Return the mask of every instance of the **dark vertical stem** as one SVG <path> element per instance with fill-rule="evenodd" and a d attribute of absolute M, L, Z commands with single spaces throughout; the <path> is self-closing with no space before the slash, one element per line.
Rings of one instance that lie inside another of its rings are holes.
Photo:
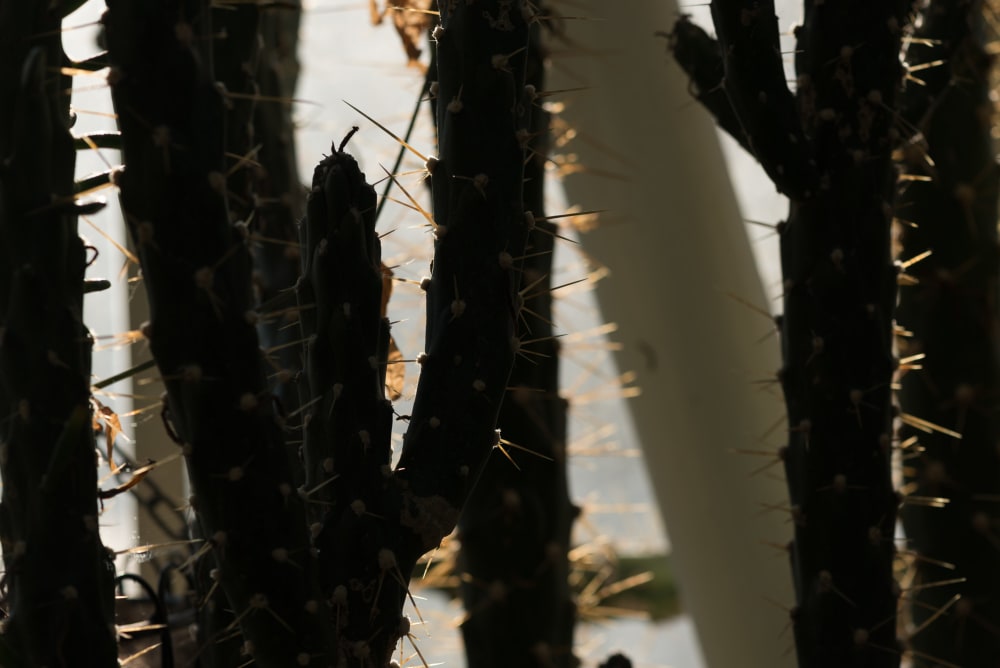
<path fill-rule="evenodd" d="M 780 376 L 788 413 L 789 441 L 784 453 L 795 535 L 790 552 L 797 602 L 792 617 L 800 667 L 899 666 L 901 652 L 895 636 L 898 588 L 893 576 L 895 518 L 899 500 L 891 482 L 892 406 L 892 328 L 897 276 L 890 257 L 890 228 L 895 177 L 891 154 L 895 145 L 897 96 L 902 77 L 899 55 L 910 2 L 805 2 L 804 24 L 796 29 L 797 88 L 793 100 L 785 88 L 773 1 L 713 0 L 712 10 L 719 46 L 712 49 L 703 34 L 685 25 L 673 34 L 681 65 L 700 78 L 699 89 L 710 83 L 721 59 L 729 110 L 719 97 L 704 96 L 718 118 L 738 120 L 726 128 L 739 134 L 791 202 L 789 220 L 780 226 L 784 313 L 780 320 L 783 358 Z"/>
<path fill-rule="evenodd" d="M 986 21 L 982 2 L 930 2 L 917 36 L 928 41 L 916 42 L 907 53 L 911 66 L 943 60 L 943 65 L 913 72 L 923 83 L 910 82 L 904 95 L 903 116 L 914 132 L 908 139 L 902 168 L 908 173 L 931 181 L 910 181 L 900 194 L 897 207 L 900 220 L 900 260 L 904 262 L 930 250 L 932 254 L 906 268 L 912 284 L 901 288 L 898 315 L 899 324 L 910 333 L 899 340 L 900 358 L 923 354 L 917 369 L 901 377 L 899 399 L 902 411 L 945 428 L 949 433 L 904 425 L 899 434 L 906 446 L 904 468 L 908 492 L 917 496 L 948 499 L 945 506 L 905 505 L 902 516 L 910 548 L 916 553 L 917 588 L 907 596 L 915 634 L 910 640 L 916 666 L 953 665 L 977 668 L 1000 665 L 1000 543 L 997 538 L 1000 471 L 998 464 L 1000 369 L 997 341 L 998 297 L 998 172 L 993 153 L 991 134 L 990 70 L 993 58 L 985 52 Z M 949 586 L 926 586 L 964 578 Z"/>
<path fill-rule="evenodd" d="M 896 638 L 897 586 L 893 578 L 894 530 L 898 500 L 891 483 L 891 379 L 894 366 L 891 334 L 896 286 L 889 245 L 894 179 L 891 157 L 896 98 L 901 78 L 899 58 L 906 3 L 847 2 L 830 5 L 806 2 L 805 23 L 798 29 L 796 67 L 799 78 L 796 99 L 800 121 L 810 142 L 819 182 L 813 195 L 792 199 L 790 216 L 781 233 L 781 253 L 785 292 L 781 333 L 784 358 L 781 380 L 786 400 L 790 438 L 785 462 L 795 527 L 792 562 L 798 605 L 793 618 L 800 666 L 898 666 L 901 659 Z"/>
<path fill-rule="evenodd" d="M 462 594 L 467 616 L 462 626 L 468 664 L 472 668 L 508 666 L 573 666 L 576 662 L 572 646 L 575 612 L 568 584 L 568 552 L 571 526 L 576 510 L 570 501 L 566 473 L 566 403 L 558 392 L 559 346 L 554 334 L 551 292 L 556 225 L 545 219 L 544 199 L 549 117 L 539 98 L 533 102 L 528 159 L 525 164 L 524 201 L 535 220 L 520 272 L 520 287 L 525 297 L 519 348 L 498 421 L 505 450 L 494 450 L 469 499 L 459 524 L 460 541 L 459 568 L 463 575 Z M 540 93 L 544 88 L 544 59 L 539 22 L 531 26 L 531 47 L 528 53 L 526 82 Z"/>
<path fill-rule="evenodd" d="M 901 77 L 899 55 L 906 3 L 841 3 L 834 7 L 806 2 L 805 24 L 798 31 L 796 66 L 799 77 L 796 99 L 800 121 L 810 139 L 819 180 L 815 196 L 792 200 L 790 216 L 782 230 L 781 251 L 785 288 L 782 339 L 784 362 L 781 380 L 786 399 L 790 436 L 785 465 L 795 524 L 792 562 L 798 605 L 793 619 L 800 666 L 898 666 L 900 658 L 896 635 L 897 586 L 893 577 L 893 536 L 898 500 L 891 483 L 891 332 L 895 293 L 895 273 L 890 260 L 889 233 L 894 176 L 891 158 L 895 100 Z"/>
<path fill-rule="evenodd" d="M 257 334 L 246 231 L 230 220 L 226 194 L 224 100 L 213 78 L 209 3 L 193 0 L 139 3 L 110 1 L 105 24 L 112 69 L 112 94 L 122 134 L 125 168 L 119 183 L 126 222 L 140 258 L 151 311 L 147 337 L 167 389 L 167 416 L 183 449 L 194 494 L 191 503 L 216 563 L 215 579 L 225 593 L 244 637 L 244 652 L 262 667 L 294 665 L 307 657 L 334 657 L 331 613 L 322 600 L 305 520 L 304 503 L 296 491 L 280 423 L 267 388 Z"/>
<path fill-rule="evenodd" d="M 78 203 L 74 195 L 75 148 L 70 133 L 69 89 L 72 81 L 58 70 L 65 62 L 60 37 L 62 15 L 58 4 L 43 2 L 0 2 L 0 407 L 0 470 L 3 482 L 0 529 L 3 548 L 6 617 L 0 656 L 12 665 L 68 666 L 84 655 L 93 666 L 117 666 L 113 592 L 114 563 L 100 540 L 95 448 L 90 402 L 92 336 L 82 320 L 86 265 L 93 250 L 86 247 L 77 232 Z"/>
<path fill-rule="evenodd" d="M 434 265 L 427 292 L 426 349 L 415 402 L 397 474 L 414 517 L 409 522 L 428 550 L 437 544 L 442 528 L 453 526 L 459 509 L 495 442 L 496 419 L 513 362 L 520 308 L 516 264 L 524 251 L 530 220 L 525 215 L 523 192 L 524 138 L 530 112 L 524 77 L 528 30 L 525 14 L 510 3 L 497 0 L 470 6 L 441 7 L 441 24 L 435 31 L 438 53 L 438 127 L 440 156 L 430 165 L 436 222 Z M 436 508 L 446 520 L 438 526 L 425 525 L 424 514 Z"/>
<path fill-rule="evenodd" d="M 306 408 L 303 431 L 304 488 L 314 547 L 318 549 L 323 590 L 334 606 L 339 645 L 348 665 L 386 665 L 403 631 L 402 607 L 409 575 L 416 557 L 407 553 L 398 523 L 398 499 L 390 467 L 392 408 L 384 393 L 389 340 L 389 323 L 382 313 L 383 283 L 380 242 L 375 230 L 375 192 L 352 157 L 336 146 L 316 169 L 302 227 L 303 271 L 295 290 L 300 304 L 301 335 L 305 341 L 303 404 Z"/>
<path fill-rule="evenodd" d="M 391 409 L 383 394 L 390 335 L 382 310 L 383 279 L 374 225 L 375 197 L 355 161 L 339 147 L 316 170 L 302 230 L 303 274 L 297 287 L 302 335 L 306 339 L 304 449 L 309 517 L 323 572 L 323 586 L 334 608 L 342 659 L 349 665 L 384 665 L 410 626 L 401 609 L 415 561 L 452 530 L 472 483 L 494 444 L 496 419 L 513 359 L 519 305 L 515 267 L 524 250 L 527 227 L 522 191 L 524 145 L 530 102 L 524 83 L 527 19 L 503 1 L 445 10 L 438 31 L 440 92 L 453 102 L 440 106 L 441 156 L 429 165 L 435 198 L 436 238 L 433 274 L 428 287 L 427 350 L 400 462 L 395 470 L 389 470 Z"/>
<path fill-rule="evenodd" d="M 254 131 L 252 120 L 256 105 L 257 85 L 254 77 L 258 48 L 259 9 L 253 3 L 213 6 L 211 51 L 213 76 L 221 88 L 225 112 L 224 162 L 226 166 L 226 195 L 230 222 L 245 223 L 252 219 L 254 210 L 254 189 L 252 164 L 256 157 L 253 151 Z M 243 637 L 231 632 L 238 622 L 222 588 L 216 586 L 213 577 L 218 563 L 213 554 L 205 554 L 192 565 L 197 594 L 199 659 L 205 668 L 220 668 L 241 663 Z M 199 522 L 193 521 L 190 528 L 193 539 L 209 539 Z"/>

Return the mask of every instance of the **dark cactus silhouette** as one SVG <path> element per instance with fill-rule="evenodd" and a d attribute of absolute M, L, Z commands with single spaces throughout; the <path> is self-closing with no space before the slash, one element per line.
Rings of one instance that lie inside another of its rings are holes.
<path fill-rule="evenodd" d="M 202 666 L 386 666 L 412 624 L 402 613 L 415 564 L 459 523 L 469 666 L 573 666 L 575 606 L 567 584 L 567 550 L 573 517 L 565 471 L 566 403 L 557 393 L 558 352 L 551 316 L 553 226 L 543 212 L 547 117 L 539 101 L 544 84 L 538 8 L 529 3 L 492 0 L 441 3 L 431 80 L 439 154 L 425 163 L 433 198 L 434 263 L 427 280 L 425 351 L 412 414 L 396 415 L 386 389 L 392 346 L 374 190 L 347 149 L 354 130 L 345 130 L 316 168 L 304 208 L 296 172 L 288 101 L 295 87 L 298 3 L 211 3 L 206 0 L 110 0 L 103 23 L 108 54 L 70 64 L 59 41 L 60 20 L 81 3 L 0 2 L 0 395 L 7 407 L 0 442 L 0 533 L 5 563 L 0 665 L 116 665 L 113 561 L 100 539 L 90 360 L 92 337 L 82 321 L 83 295 L 108 286 L 84 277 L 91 250 L 77 235 L 76 216 L 102 207 L 77 195 L 95 184 L 116 182 L 150 306 L 143 329 L 164 385 L 163 424 L 185 458 L 191 487 Z M 929 3 L 908 58 L 946 62 L 902 90 L 901 50 L 913 9 L 909 1 L 808 2 L 797 34 L 795 93 L 786 85 L 773 2 L 714 0 L 715 39 L 683 18 L 670 35 L 675 55 L 721 126 L 757 157 L 792 208 L 779 228 L 784 279 L 781 380 L 790 424 L 784 455 L 794 526 L 791 559 L 797 599 L 791 617 L 801 667 L 894 667 L 900 664 L 893 535 L 901 501 L 919 586 L 908 592 L 914 661 L 922 665 L 994 666 L 997 662 L 996 387 L 997 172 L 990 147 L 989 68 L 979 1 Z M 66 65 L 91 71 L 107 66 L 120 132 L 73 141 Z M 74 151 L 89 144 L 122 150 L 125 168 L 73 185 Z M 891 487 L 892 419 L 901 416 L 906 490 Z M 392 466 L 391 430 L 398 419 L 408 423 L 398 464 Z M 900 220 L 900 263 L 892 265 L 892 219 Z M 891 403 L 893 376 L 901 367 L 901 413 Z M 909 175 L 897 197 L 894 152 Z M 897 281 L 905 287 L 893 331 Z M 893 355 L 893 334 L 901 335 L 902 364 Z"/>
<path fill-rule="evenodd" d="M 527 59 L 527 83 L 531 88 L 525 102 L 531 105 L 524 184 L 525 211 L 530 213 L 533 225 L 518 279 L 525 302 L 521 315 L 522 331 L 516 345 L 517 355 L 498 422 L 503 441 L 485 466 L 459 522 L 460 553 L 458 561 L 466 616 L 461 626 L 469 668 L 510 666 L 574 666 L 573 635 L 576 611 L 570 592 L 568 554 L 571 527 L 578 510 L 570 501 L 566 469 L 567 403 L 559 394 L 559 346 L 553 327 L 553 258 L 557 226 L 545 217 L 545 165 L 547 158 L 549 117 L 538 96 L 544 89 L 543 26 L 538 22 L 531 27 L 532 40 Z"/>
<path fill-rule="evenodd" d="M 282 430 L 267 388 L 258 342 L 245 231 L 230 219 L 227 204 L 225 149 L 225 99 L 212 78 L 211 17 L 207 2 L 111 3 L 105 18 L 113 100 L 118 111 L 125 168 L 119 183 L 125 219 L 141 262 L 151 317 L 144 330 L 167 390 L 166 417 L 187 460 L 193 495 L 190 501 L 215 566 L 211 574 L 224 593 L 245 637 L 244 651 L 262 665 L 280 665 L 300 655 L 336 656 L 331 613 L 321 602 L 302 500 L 297 493 Z"/>
<path fill-rule="evenodd" d="M 806 2 L 803 24 L 796 28 L 796 89 L 793 96 L 786 85 L 773 2 L 713 1 L 711 6 L 717 41 L 683 18 L 671 37 L 678 62 L 692 76 L 698 96 L 728 131 L 756 156 L 776 185 L 791 200 L 788 220 L 780 224 L 784 314 L 779 318 L 783 363 L 779 376 L 786 404 L 790 438 L 783 454 L 795 529 L 790 552 L 797 599 L 792 618 L 799 663 L 802 667 L 897 666 L 901 659 L 895 631 L 898 588 L 893 576 L 893 537 L 898 499 L 891 482 L 892 417 L 891 386 L 893 370 L 892 333 L 896 280 L 889 244 L 895 174 L 892 160 L 898 95 L 903 73 L 899 53 L 910 10 L 909 2 Z"/>
<path fill-rule="evenodd" d="M 392 407 L 383 393 L 390 335 L 383 310 L 383 279 L 374 225 L 375 197 L 353 159 L 339 147 L 317 168 L 302 230 L 303 274 L 297 289 L 305 357 L 302 405 L 305 473 L 299 486 L 280 411 L 270 397 L 256 331 L 244 189 L 254 185 L 227 165 L 225 155 L 246 156 L 251 145 L 243 131 L 250 111 L 242 98 L 213 84 L 221 66 L 238 89 L 254 89 L 237 64 L 252 60 L 252 51 L 222 59 L 212 52 L 209 3 L 192 2 L 110 3 L 105 23 L 126 168 L 119 182 L 126 219 L 141 262 L 152 314 L 145 331 L 167 387 L 166 415 L 186 458 L 194 495 L 191 503 L 213 567 L 209 571 L 236 617 L 224 634 L 240 628 L 244 653 L 261 666 L 307 665 L 313 660 L 384 666 L 409 624 L 401 613 L 415 561 L 452 529 L 473 481 L 496 442 L 495 424 L 517 346 L 520 262 L 533 218 L 525 211 L 522 184 L 532 98 L 524 79 L 530 13 L 501 2 L 443 9 L 438 31 L 440 157 L 428 163 L 435 199 L 435 261 L 427 287 L 428 333 L 418 389 L 398 468 L 390 469 Z M 242 22 L 258 20 L 251 11 L 228 17 L 226 35 L 253 34 Z"/>
<path fill-rule="evenodd" d="M 99 210 L 104 204 L 76 200 L 74 188 L 75 146 L 70 131 L 73 119 L 65 90 L 71 85 L 60 69 L 66 64 L 59 33 L 64 9 L 59 2 L 0 2 L 0 328 L 0 400 L 4 416 L 0 440 L 0 468 L 3 480 L 0 529 L 5 565 L 6 614 L 0 664 L 15 666 L 67 665 L 75 656 L 89 656 L 90 666 L 117 666 L 113 592 L 114 562 L 100 540 L 98 521 L 96 457 L 89 396 L 92 338 L 83 321 L 83 293 L 106 288 L 106 282 L 88 282 L 83 275 L 95 252 L 77 234 L 77 216 Z"/>
<path fill-rule="evenodd" d="M 913 65 L 943 63 L 915 71 L 902 99 L 901 112 L 908 130 L 900 167 L 908 175 L 897 201 L 901 247 L 899 256 L 909 278 L 901 286 L 897 319 L 905 334 L 899 338 L 900 357 L 913 367 L 900 378 L 899 404 L 906 417 L 900 435 L 904 449 L 904 472 L 907 492 L 928 500 L 928 505 L 906 505 L 901 513 L 917 575 L 907 605 L 913 625 L 911 643 L 915 666 L 955 665 L 972 668 L 1000 665 L 1000 560 L 995 533 L 1000 477 L 997 446 L 1000 429 L 996 409 L 1000 396 L 1000 361 L 997 350 L 997 215 L 998 173 L 990 134 L 994 111 L 989 95 L 992 58 L 986 51 L 987 17 L 982 2 L 931 2 L 907 56 Z"/>

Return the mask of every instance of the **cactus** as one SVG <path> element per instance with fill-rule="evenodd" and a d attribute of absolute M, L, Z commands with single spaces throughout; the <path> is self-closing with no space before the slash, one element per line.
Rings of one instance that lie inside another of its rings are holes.
<path fill-rule="evenodd" d="M 251 78 L 258 6 L 226 7 L 226 45 L 208 3 L 201 0 L 110 1 L 105 26 L 126 168 L 116 178 L 153 311 L 145 332 L 166 386 L 165 420 L 187 459 L 208 587 L 222 593 L 215 605 L 234 614 L 204 640 L 236 639 L 246 658 L 260 665 L 385 665 L 410 623 L 401 615 L 413 564 L 454 526 L 476 480 L 481 487 L 461 523 L 470 615 L 464 626 L 472 662 L 572 665 L 572 604 L 566 594 L 564 552 L 571 515 L 562 465 L 510 450 L 521 471 L 497 453 L 504 439 L 560 461 L 566 407 L 555 391 L 556 363 L 544 286 L 551 240 L 540 204 L 539 138 L 546 121 L 536 108 L 537 23 L 529 4 L 500 0 L 441 3 L 441 24 L 435 32 L 440 156 L 427 162 L 434 202 L 435 259 L 427 290 L 426 354 L 400 462 L 390 469 L 392 409 L 384 394 L 389 345 L 374 193 L 343 142 L 317 167 L 301 231 L 302 279 L 285 295 L 298 260 L 267 240 L 289 241 L 296 179 L 277 154 L 288 119 L 269 119 Z M 796 530 L 791 549 L 798 599 L 793 619 L 800 666 L 898 666 L 892 534 L 898 500 L 890 481 L 893 270 L 888 250 L 895 114 L 900 108 L 924 129 L 940 182 L 970 185 L 938 192 L 992 236 L 996 210 L 977 200 L 995 192 L 994 170 L 959 156 L 968 174 L 948 178 L 952 144 L 942 127 L 982 131 L 977 122 L 944 123 L 960 84 L 933 100 L 896 103 L 906 3 L 809 3 L 799 37 L 797 92 L 784 86 L 772 4 L 714 1 L 717 42 L 683 20 L 673 32 L 675 52 L 699 87 L 699 96 L 793 201 L 789 220 L 780 226 L 785 284 L 781 375 L 791 426 L 784 457 Z M 68 112 L 49 63 L 62 62 L 52 10 L 0 5 L 1 74 L 0 232 L 9 251 L 0 294 L 2 387 L 8 403 L 0 529 L 8 565 L 9 613 L 0 662 L 59 666 L 71 652 L 113 662 L 110 563 L 89 520 L 97 516 L 88 402 L 89 337 L 80 320 L 86 258 L 75 227 Z M 993 360 L 978 345 L 967 354 L 991 361 L 981 383 L 951 374 L 960 365 L 929 360 L 924 374 L 903 377 L 904 392 L 920 393 L 922 377 L 957 398 L 955 412 L 930 419 L 954 427 L 964 406 L 965 443 L 972 441 L 977 401 L 986 401 Z M 902 311 L 925 350 L 942 337 L 934 297 L 945 291 L 930 259 L 908 268 L 922 278 L 918 301 Z M 296 314 L 304 341 L 302 382 L 275 385 L 267 376 L 287 380 L 298 359 L 269 357 L 259 348 L 286 344 L 260 322 L 281 309 Z M 969 481 L 946 494 L 983 541 L 992 509 L 973 497 L 993 492 Z M 927 451 L 914 461 L 918 495 L 939 494 L 933 477 L 950 448 L 922 436 Z M 969 604 L 917 634 L 931 638 L 967 619 L 996 615 L 971 592 Z M 937 242 L 930 222 L 903 236 L 904 260 Z M 247 133 L 250 118 L 264 148 L 253 171 L 233 166 L 259 143 Z M 497 564 L 498 549 L 525 534 L 536 542 Z M 995 275 L 991 249 L 976 248 L 977 256 L 985 282 Z M 516 361 L 525 348 L 551 355 L 536 365 Z M 912 530 L 915 539 L 932 536 L 941 515 Z M 289 96 L 260 74 L 261 96 Z M 284 420 L 288 405 L 302 406 L 303 426 Z M 948 57 L 980 75 L 987 62 Z M 973 656 L 990 656 L 977 639 L 964 635 Z M 229 666 L 235 660 L 204 652 L 205 662 Z M 496 646 L 497 626 L 510 631 L 512 643 Z M 964 113 L 975 114 L 984 97 L 979 88 Z M 973 312 L 987 313 L 989 296 L 978 295 Z M 919 603 L 939 607 L 948 601 L 920 595 Z M 916 645 L 918 658 L 946 653 Z M 915 209 L 926 193 L 910 187 Z M 29 50 L 23 35 L 43 36 Z M 503 500 L 494 525 L 486 515 Z M 917 325 L 931 313 L 926 335 Z"/>
<path fill-rule="evenodd" d="M 900 650 L 895 634 L 898 587 L 893 577 L 893 536 L 898 498 L 891 485 L 891 436 L 892 325 L 896 279 L 889 248 L 894 178 L 891 154 L 897 94 L 902 76 L 899 54 L 910 3 L 806 2 L 804 23 L 796 29 L 797 88 L 794 97 L 785 85 L 773 2 L 712 1 L 717 43 L 683 18 L 672 33 L 679 64 L 697 77 L 700 92 L 722 87 L 726 96 L 702 94 L 718 118 L 738 120 L 723 126 L 752 150 L 778 188 L 791 199 L 789 219 L 780 225 L 784 313 L 780 320 L 783 366 L 779 374 L 787 409 L 790 437 L 783 454 L 795 529 L 790 551 L 797 599 L 792 620 L 800 667 L 899 666 Z"/>
<path fill-rule="evenodd" d="M 398 468 L 389 470 L 391 407 L 383 395 L 390 334 L 383 312 L 383 278 L 374 226 L 375 194 L 341 146 L 317 168 L 303 229 L 304 272 L 298 287 L 303 338 L 307 340 L 306 371 L 309 387 L 305 432 L 306 490 L 315 495 L 313 517 L 325 589 L 342 617 L 343 643 L 363 649 L 378 666 L 387 659 L 398 638 L 408 633 L 409 621 L 401 617 L 401 607 L 415 561 L 451 530 L 476 474 L 496 442 L 493 429 L 512 361 L 517 312 L 515 259 L 524 248 L 527 226 L 521 189 L 523 150 L 517 130 L 526 126 L 528 110 L 523 74 L 527 30 L 523 18 L 500 3 L 491 9 L 444 8 L 438 31 L 439 96 L 440 157 L 428 162 L 435 201 L 435 254 L 432 277 L 427 281 L 427 352 L 420 357 L 422 372 Z"/>
<path fill-rule="evenodd" d="M 228 164 L 233 164 L 226 172 L 226 198 L 230 220 L 239 225 L 249 225 L 255 215 L 255 170 L 251 167 L 257 157 L 254 120 L 258 95 L 255 67 L 259 49 L 258 28 L 261 19 L 258 5 L 251 3 L 239 3 L 235 5 L 213 5 L 211 11 L 211 26 L 215 37 L 211 43 L 211 69 L 213 77 L 224 92 L 224 145 Z M 238 665 L 241 661 L 241 638 L 229 631 L 235 623 L 235 613 L 228 603 L 221 587 L 213 587 L 216 559 L 204 558 L 196 561 L 193 567 L 193 576 L 197 581 L 195 589 L 208 597 L 198 603 L 198 633 L 202 660 L 212 666 Z M 197 539 L 207 539 L 202 526 L 193 521 L 191 535 Z"/>
<path fill-rule="evenodd" d="M 417 557 L 409 555 L 397 519 L 400 510 L 390 468 L 392 411 L 384 390 L 389 338 L 389 323 L 381 312 L 383 283 L 379 242 L 374 221 L 376 195 L 352 157 L 343 152 L 343 144 L 317 166 L 302 228 L 303 272 L 296 289 L 300 305 L 301 332 L 306 344 L 304 372 L 308 385 L 302 404 L 308 408 L 304 421 L 305 493 L 308 497 L 307 518 L 313 528 L 313 544 L 317 548 L 324 595 L 333 602 L 341 645 L 351 647 L 360 660 L 371 656 L 376 665 L 384 665 L 408 623 L 401 615 L 408 578 Z"/>
<path fill-rule="evenodd" d="M 227 200 L 232 218 L 246 222 L 255 210 L 254 195 L 254 180 L 255 171 L 252 167 L 258 152 L 254 145 L 255 139 L 254 119 L 260 90 L 255 79 L 260 48 L 259 43 L 261 12 L 257 5 L 252 3 L 238 3 L 232 6 L 212 7 L 212 25 L 218 36 L 212 41 L 212 74 L 225 91 L 225 148 L 230 161 L 234 163 L 227 173 Z"/>
<path fill-rule="evenodd" d="M 428 163 L 433 188 L 435 249 L 432 274 L 427 284 L 426 349 L 416 397 L 397 472 L 408 501 L 415 511 L 413 530 L 425 534 L 424 550 L 435 546 L 442 527 L 428 527 L 420 517 L 421 509 L 439 508 L 453 522 L 480 468 L 497 442 L 494 428 L 514 357 L 520 302 L 515 258 L 522 256 L 531 219 L 525 212 L 522 190 L 524 147 L 530 104 L 524 82 L 525 54 L 528 44 L 527 7 L 504 1 L 441 5 L 441 24 L 435 31 L 438 67 L 437 120 L 440 155 Z"/>
<path fill-rule="evenodd" d="M 496 442 L 494 428 L 513 359 L 519 310 L 517 260 L 523 253 L 531 216 L 525 214 L 522 190 L 524 150 L 531 100 L 523 82 L 530 11 L 503 1 L 444 8 L 438 33 L 440 93 L 449 103 L 440 107 L 441 156 L 429 165 L 435 200 L 435 263 L 428 285 L 427 351 L 399 466 L 389 469 L 391 408 L 383 393 L 389 330 L 382 314 L 382 279 L 373 220 L 374 196 L 353 160 L 339 148 L 318 167 L 302 229 L 304 260 L 299 315 L 306 344 L 305 483 L 298 493 L 279 414 L 272 404 L 256 334 L 246 227 L 230 211 L 224 157 L 239 128 L 226 133 L 226 91 L 214 85 L 209 4 L 190 0 L 136 4 L 114 0 L 105 17 L 113 100 L 118 111 L 126 167 L 119 180 L 126 220 L 141 263 L 152 316 L 144 330 L 167 388 L 165 413 L 187 461 L 199 527 L 217 567 L 211 572 L 235 614 L 246 652 L 260 666 L 304 665 L 321 656 L 350 665 L 386 665 L 399 638 L 409 631 L 401 610 L 413 564 L 453 527 L 473 480 Z"/>
<path fill-rule="evenodd" d="M 242 628 L 246 651 L 262 666 L 290 664 L 299 656 L 334 656 L 331 613 L 320 602 L 302 498 L 296 495 L 281 427 L 268 393 L 257 339 L 250 278 L 250 255 L 241 228 L 230 221 L 227 209 L 224 157 L 224 100 L 211 75 L 211 29 L 208 2 L 129 3 L 111 1 L 105 19 L 106 37 L 113 69 L 110 81 L 121 130 L 125 168 L 119 183 L 125 219 L 142 265 L 144 282 L 151 306 L 151 320 L 143 328 L 167 389 L 167 414 L 186 458 L 193 492 L 191 504 L 217 565 L 215 576 Z"/>
<path fill-rule="evenodd" d="M 908 56 L 913 65 L 943 61 L 943 65 L 915 71 L 902 99 L 901 112 L 912 132 L 904 148 L 902 169 L 916 179 L 906 181 L 898 199 L 901 253 L 908 278 L 901 289 L 897 320 L 907 333 L 899 339 L 900 358 L 914 360 L 900 380 L 899 401 L 902 413 L 923 419 L 923 423 L 907 418 L 899 434 L 905 447 L 904 471 L 908 492 L 918 497 L 945 501 L 928 505 L 906 505 L 901 512 L 909 548 L 915 555 L 916 585 L 908 597 L 915 666 L 958 665 L 968 668 L 994 666 L 1000 663 L 1000 642 L 995 631 L 1000 612 L 1000 563 L 991 531 L 997 520 L 996 496 L 1000 491 L 996 444 L 1000 430 L 994 408 L 998 399 L 1000 363 L 996 348 L 998 174 L 991 145 L 990 57 L 984 49 L 984 2 L 930 2 Z"/>
<path fill-rule="evenodd" d="M 477 482 L 458 525 L 461 544 L 457 568 L 462 574 L 462 596 L 466 614 L 462 629 L 468 665 L 472 668 L 495 666 L 574 666 L 573 643 L 575 607 L 569 592 L 567 555 L 572 522 L 578 510 L 570 503 L 566 473 L 566 402 L 558 393 L 559 347 L 552 322 L 552 275 L 556 226 L 544 216 L 544 171 L 548 147 L 549 115 L 538 100 L 532 102 L 529 155 L 525 170 L 524 204 L 535 220 L 520 273 L 520 288 L 526 297 L 520 346 L 498 422 L 506 450 L 495 450 Z M 544 90 L 544 54 L 541 47 L 542 25 L 531 25 L 532 48 L 528 50 L 527 82 L 536 91 Z"/>
<path fill-rule="evenodd" d="M 117 666 L 113 602 L 114 565 L 98 534 L 97 467 L 89 394 L 92 337 L 82 320 L 84 293 L 104 285 L 85 281 L 91 251 L 77 234 L 77 214 L 100 210 L 102 202 L 78 202 L 74 192 L 75 151 L 68 94 L 69 79 L 59 71 L 66 62 L 59 36 L 64 4 L 45 2 L 1 2 L 0 9 L 0 229 L 0 396 L 5 416 L 0 445 L 0 468 L 3 480 L 0 527 L 5 566 L 5 630 L 0 642 L 0 661 L 3 665 L 64 666 L 85 655 L 93 666 Z"/>

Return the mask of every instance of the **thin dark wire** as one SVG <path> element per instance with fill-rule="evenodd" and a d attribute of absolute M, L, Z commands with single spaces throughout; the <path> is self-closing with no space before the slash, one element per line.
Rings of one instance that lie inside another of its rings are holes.
<path fill-rule="evenodd" d="M 131 573 L 124 573 L 116 577 L 115 584 L 118 589 L 126 581 L 131 581 L 139 585 L 150 599 L 154 606 L 154 613 L 148 620 L 149 625 L 163 625 L 160 631 L 161 647 L 161 662 L 162 668 L 174 668 L 173 651 L 171 632 L 168 622 L 168 617 L 162 596 L 162 582 L 161 586 L 161 592 L 157 592 L 146 580 L 139 576 Z"/>

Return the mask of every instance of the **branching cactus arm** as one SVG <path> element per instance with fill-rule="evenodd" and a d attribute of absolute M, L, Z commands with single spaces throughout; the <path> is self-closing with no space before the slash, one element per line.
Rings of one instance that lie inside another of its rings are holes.
<path fill-rule="evenodd" d="M 719 42 L 683 14 L 670 33 L 657 33 L 667 38 L 675 60 L 689 78 L 689 92 L 714 116 L 719 127 L 725 131 L 749 153 L 753 153 L 746 133 L 733 108 L 724 85 L 724 64 Z"/>
<path fill-rule="evenodd" d="M 809 195 L 816 190 L 817 175 L 798 116 L 794 98 L 786 85 L 779 42 L 778 21 L 772 0 L 762 2 L 722 1 L 711 2 L 713 21 L 717 31 L 725 72 L 723 87 L 745 134 L 747 143 L 779 190 L 794 199 Z"/>
<path fill-rule="evenodd" d="M 793 101 L 786 93 L 772 3 L 714 0 L 712 10 L 724 63 L 723 86 L 752 148 L 778 187 L 792 199 L 789 220 L 780 226 L 782 267 L 785 285 L 781 323 L 783 364 L 780 375 L 790 426 L 785 462 L 795 533 L 791 554 L 797 601 L 793 619 L 799 662 L 802 667 L 897 666 L 901 659 L 894 633 L 898 588 L 893 578 L 893 534 L 898 501 L 890 476 L 891 433 L 892 327 L 896 280 L 889 247 L 894 177 L 892 161 L 896 99 L 903 75 L 898 53 L 910 8 L 908 2 L 805 2 L 805 22 L 796 31 L 797 90 Z M 674 37 L 683 41 L 688 32 L 677 32 Z"/>

